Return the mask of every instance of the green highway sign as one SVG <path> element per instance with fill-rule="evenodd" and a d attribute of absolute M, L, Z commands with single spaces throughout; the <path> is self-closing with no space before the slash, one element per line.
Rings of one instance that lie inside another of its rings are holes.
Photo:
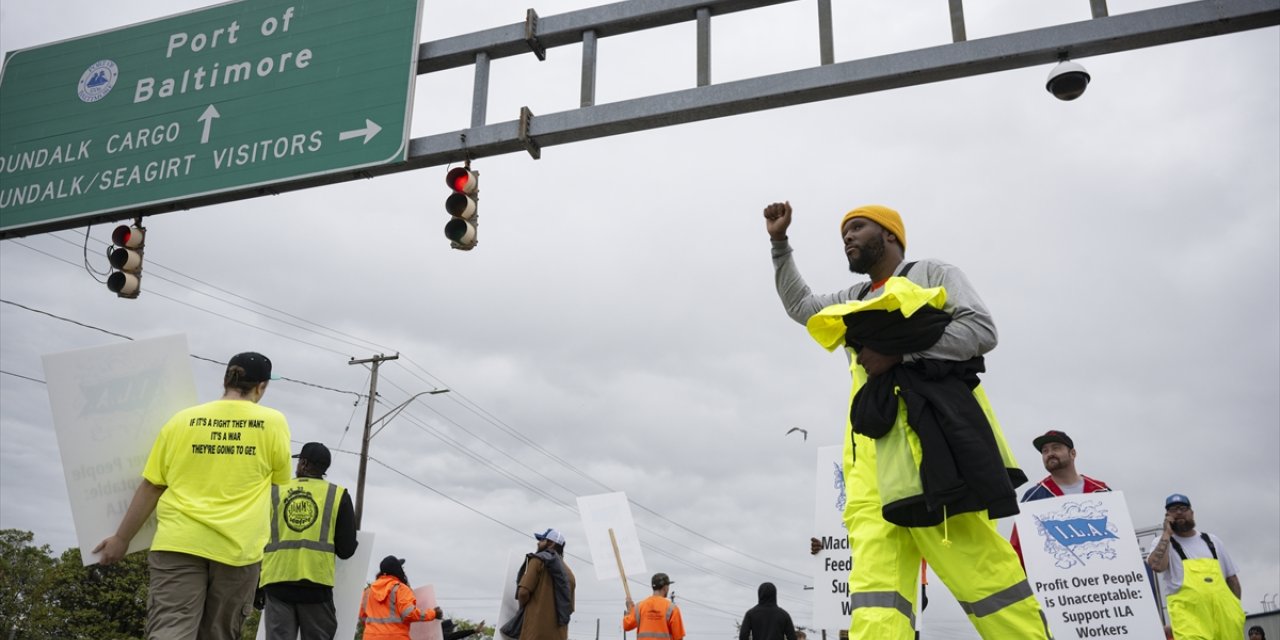
<path fill-rule="evenodd" d="M 73 226 L 114 213 L 116 219 L 148 207 L 194 202 L 198 198 L 403 161 L 406 157 L 415 73 L 421 0 L 242 0 L 93 35 L 9 53 L 0 74 L 0 237 Z"/>

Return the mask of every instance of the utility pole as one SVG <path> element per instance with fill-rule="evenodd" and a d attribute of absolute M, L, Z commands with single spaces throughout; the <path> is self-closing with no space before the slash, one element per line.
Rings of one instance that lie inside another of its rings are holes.
<path fill-rule="evenodd" d="M 356 528 L 360 528 L 362 517 L 363 498 L 371 427 L 372 427 L 379 365 L 384 361 L 398 359 L 398 353 L 392 356 L 387 356 L 379 354 L 370 358 L 358 360 L 353 358 L 349 361 L 350 365 L 371 363 L 371 375 L 366 417 L 363 431 L 355 508 Z"/>

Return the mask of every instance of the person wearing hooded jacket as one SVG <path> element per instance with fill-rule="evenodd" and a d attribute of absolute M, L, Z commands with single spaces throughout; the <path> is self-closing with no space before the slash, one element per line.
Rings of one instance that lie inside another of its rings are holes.
<path fill-rule="evenodd" d="M 532 534 L 537 542 L 536 552 L 527 554 L 524 565 L 517 572 L 516 598 L 520 607 L 519 619 L 511 621 L 502 630 L 508 637 L 518 637 L 522 640 L 568 640 L 568 628 L 575 606 L 576 577 L 563 558 L 566 542 L 564 535 L 556 529 L 548 528 L 544 532 Z"/>
<path fill-rule="evenodd" d="M 367 587 L 362 598 L 359 613 L 359 622 L 364 624 L 363 639 L 368 640 L 410 640 L 409 627 L 412 622 L 427 622 L 444 618 L 439 606 L 429 609 L 420 609 L 403 569 L 404 560 L 388 555 L 380 562 L 380 570 L 374 582 Z"/>
<path fill-rule="evenodd" d="M 764 582 L 758 588 L 758 604 L 747 611 L 739 628 L 739 640 L 797 640 L 795 628 L 789 613 L 777 605 L 777 590 L 775 585 L 769 582 Z"/>
<path fill-rule="evenodd" d="M 846 425 L 843 467 L 847 497 L 843 518 L 850 535 L 852 567 L 850 574 L 851 640 L 908 640 L 913 638 L 920 563 L 922 555 L 952 592 L 982 638 L 1045 640 L 1050 636 L 1044 615 L 1009 543 L 996 530 L 993 518 L 1018 513 L 1015 487 L 1027 480 L 1014 460 L 976 375 L 983 370 L 982 356 L 996 346 L 997 336 L 992 316 L 962 270 L 933 258 L 905 263 L 906 234 L 900 214 L 886 206 L 866 205 L 847 212 L 839 223 L 849 269 L 870 279 L 830 294 L 814 294 L 796 268 L 787 234 L 792 218 L 791 204 L 782 201 L 764 207 L 766 230 L 771 238 L 776 290 L 788 314 L 829 351 L 843 345 L 850 361 L 852 412 Z M 964 427 L 964 451 L 928 449 L 960 431 L 951 427 Z M 883 327 L 862 327 L 864 312 L 901 318 Z M 870 435 L 856 419 L 872 415 L 878 432 Z M 982 452 L 983 465 L 975 469 L 968 452 Z"/>

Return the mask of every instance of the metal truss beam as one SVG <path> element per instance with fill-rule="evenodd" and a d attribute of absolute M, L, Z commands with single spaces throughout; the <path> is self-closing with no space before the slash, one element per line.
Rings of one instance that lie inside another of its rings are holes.
<path fill-rule="evenodd" d="M 796 1 L 792 0 L 629 0 L 555 15 L 537 18 L 536 36 L 543 49 L 576 44 L 583 41 L 583 32 L 594 31 L 595 38 L 603 38 L 696 20 L 698 10 L 705 9 L 715 16 Z M 421 44 L 419 48 L 418 74 L 465 66 L 473 63 L 477 53 L 486 52 L 493 59 L 530 53 L 530 46 L 526 39 L 526 21 Z"/>
<path fill-rule="evenodd" d="M 541 149 L 574 142 L 704 120 L 1051 63 L 1067 58 L 1077 59 L 1280 25 L 1280 0 L 1201 0 L 1182 4 L 1026 31 L 774 74 L 548 114 L 532 114 L 524 107 L 514 120 L 486 125 L 473 109 L 473 126 L 467 129 L 411 139 L 407 161 L 351 173 L 337 174 L 175 202 L 134 211 L 106 213 L 91 220 L 91 224 L 197 207 L 525 150 L 536 158 Z M 539 19 L 530 11 L 530 22 L 537 22 L 536 40 L 542 48 L 581 42 L 586 31 L 594 38 L 697 19 L 697 9 L 710 7 L 713 15 L 744 10 L 793 0 L 653 0 L 649 2 L 625 2 Z M 419 69 L 429 71 L 473 64 L 487 65 L 490 59 L 530 52 L 528 22 L 420 45 Z M 5 238 L 85 225 L 80 217 L 73 225 L 59 224 L 26 228 Z M 643 16 L 633 13 L 644 4 Z"/>
<path fill-rule="evenodd" d="M 1204 0 L 1189 3 L 933 47 L 758 77 L 543 115 L 534 115 L 527 132 L 542 148 L 579 141 L 733 115 L 1058 62 L 1067 58 L 1082 58 L 1280 25 L 1280 0 Z M 407 163 L 375 170 L 373 175 L 525 150 L 525 146 L 517 134 L 517 119 L 467 130 L 412 139 Z"/>

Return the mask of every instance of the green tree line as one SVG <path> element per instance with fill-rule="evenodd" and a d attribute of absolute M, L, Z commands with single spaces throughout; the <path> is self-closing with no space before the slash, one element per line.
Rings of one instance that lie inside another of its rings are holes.
<path fill-rule="evenodd" d="M 14 529 L 0 530 L 0 638 L 7 640 L 130 640 L 142 637 L 145 622 L 147 595 L 147 570 L 145 554 L 132 554 L 118 564 L 108 567 L 82 565 L 79 550 L 72 547 L 56 557 L 47 545 L 35 546 L 33 533 Z"/>
<path fill-rule="evenodd" d="M 48 545 L 35 546 L 32 532 L 13 529 L 0 530 L 0 640 L 138 640 L 144 637 L 148 587 L 146 553 L 133 553 L 117 564 L 107 567 L 98 565 L 82 566 L 79 548 L 70 548 L 57 557 Z M 254 640 L 261 612 L 254 611 L 247 619 L 240 640 Z M 492 640 L 493 627 L 486 627 L 465 640 Z M 454 617 L 458 630 L 475 628 L 475 623 Z"/>

